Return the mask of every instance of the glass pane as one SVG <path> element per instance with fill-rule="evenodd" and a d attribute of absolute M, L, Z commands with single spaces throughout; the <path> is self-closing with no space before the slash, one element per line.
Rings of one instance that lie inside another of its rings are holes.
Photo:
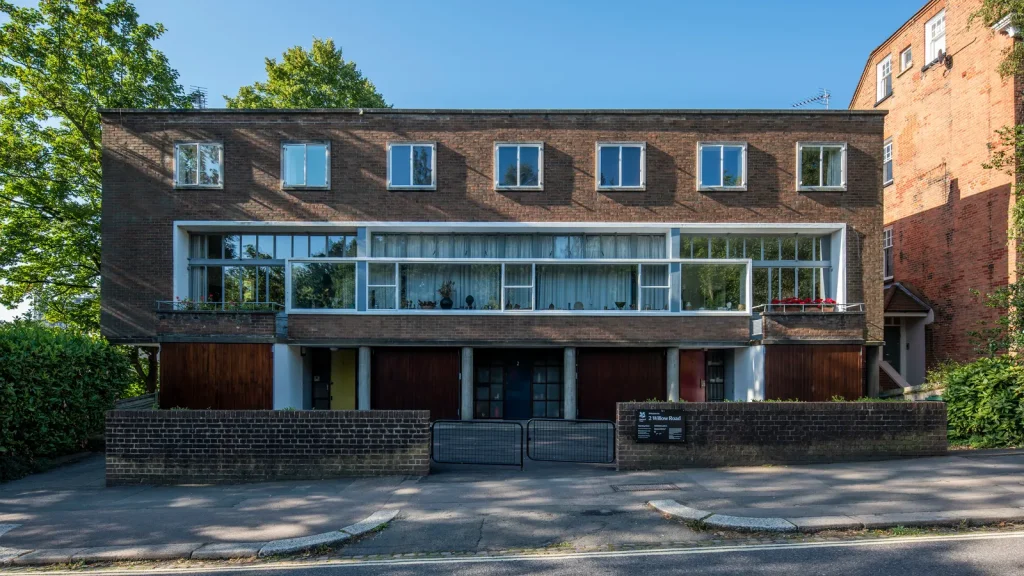
<path fill-rule="evenodd" d="M 292 263 L 292 306 L 301 309 L 355 309 L 355 263 Z"/>
<path fill-rule="evenodd" d="M 251 266 L 242 268 L 242 302 L 250 303 L 261 302 L 265 301 L 265 297 L 261 292 L 261 288 L 263 284 L 260 277 L 260 268 Z"/>
<path fill-rule="evenodd" d="M 808 261 L 813 260 L 813 246 L 815 239 L 804 236 L 796 238 L 798 242 L 797 251 L 797 259 L 804 261 Z"/>
<path fill-rule="evenodd" d="M 533 309 L 533 288 L 506 288 L 505 297 L 505 306 L 507 310 L 529 310 Z"/>
<path fill-rule="evenodd" d="M 745 258 L 743 247 L 744 242 L 743 238 L 735 237 L 729 236 L 731 237 L 727 237 L 728 243 L 728 258 Z"/>
<path fill-rule="evenodd" d="M 280 235 L 276 237 L 275 254 L 277 259 L 284 259 L 292 256 L 292 238 L 288 235 Z"/>
<path fill-rule="evenodd" d="M 224 236 L 224 252 L 223 257 L 226 259 L 235 259 L 239 258 L 239 247 L 240 237 L 236 235 Z"/>
<path fill-rule="evenodd" d="M 535 367 L 533 370 L 533 383 L 546 383 L 546 368 L 542 367 Z M 543 390 L 543 387 L 540 388 Z"/>
<path fill-rule="evenodd" d="M 327 243 L 328 248 L 327 253 L 329 257 L 344 257 L 348 255 L 347 251 L 348 239 L 346 236 L 328 236 Z"/>
<path fill-rule="evenodd" d="M 499 401 L 503 399 L 503 386 L 500 384 L 490 386 L 490 399 L 493 401 Z"/>
<path fill-rule="evenodd" d="M 492 368 L 490 371 L 490 383 L 501 383 L 503 380 L 503 368 Z"/>
<path fill-rule="evenodd" d="M 561 366 L 550 366 L 546 368 L 547 374 L 547 383 L 554 383 L 561 382 Z"/>
<path fill-rule="evenodd" d="M 284 266 L 273 266 L 268 268 L 268 281 L 269 295 L 268 302 L 284 305 L 285 301 L 285 287 Z"/>
<path fill-rule="evenodd" d="M 792 268 L 781 268 L 776 269 L 779 273 L 780 295 L 781 298 L 790 298 L 796 296 L 796 288 L 795 275 L 796 269 Z"/>
<path fill-rule="evenodd" d="M 519 171 L 520 175 L 519 186 L 538 186 L 540 173 L 539 158 L 540 151 L 539 147 L 533 146 L 522 146 L 519 151 L 520 157 L 520 166 Z"/>
<path fill-rule="evenodd" d="M 301 144 L 283 145 L 284 170 L 283 178 L 285 186 L 301 186 L 305 184 L 305 146 Z"/>
<path fill-rule="evenodd" d="M 744 184 L 743 179 L 743 148 L 738 146 L 726 146 L 723 151 L 723 185 L 728 186 L 741 186 Z"/>
<path fill-rule="evenodd" d="M 680 237 L 680 258 L 688 258 L 692 257 L 691 247 L 692 245 L 691 238 L 684 235 Z"/>
<path fill-rule="evenodd" d="M 518 186 L 517 173 L 517 148 L 514 146 L 502 146 L 498 148 L 498 173 L 497 171 L 499 185 L 504 186 Z"/>
<path fill-rule="evenodd" d="M 642 286 L 667 286 L 669 282 L 669 269 L 668 265 L 659 265 L 644 264 L 642 267 Z"/>
<path fill-rule="evenodd" d="M 368 309 L 395 309 L 396 305 L 395 297 L 397 288 L 393 287 L 372 286 L 368 288 Z"/>
<path fill-rule="evenodd" d="M 475 407 L 475 418 L 480 419 L 485 419 L 489 417 L 488 408 L 489 410 L 489 402 L 476 402 Z"/>
<path fill-rule="evenodd" d="M 241 300 L 241 289 L 242 267 L 230 266 L 232 267 L 224 267 L 224 287 L 223 302 L 230 304 L 235 304 Z"/>
<path fill-rule="evenodd" d="M 769 268 L 753 268 L 753 306 L 762 306 L 769 303 Z"/>
<path fill-rule="evenodd" d="M 490 370 L 487 368 L 479 368 L 477 371 L 477 382 L 482 383 L 489 382 L 490 374 Z"/>
<path fill-rule="evenodd" d="M 724 237 L 712 237 L 710 258 L 723 259 L 727 257 L 726 240 Z"/>
<path fill-rule="evenodd" d="M 246 259 L 253 259 L 257 257 L 256 236 L 254 235 L 241 235 L 241 258 Z"/>
<path fill-rule="evenodd" d="M 722 186 L 720 159 L 721 146 L 706 146 L 701 149 L 700 163 L 701 161 L 701 185 L 705 187 L 713 187 Z"/>
<path fill-rule="evenodd" d="M 622 186 L 641 186 L 641 147 L 622 147 L 622 170 L 621 172 Z"/>
<path fill-rule="evenodd" d="M 323 187 L 327 186 L 328 169 L 328 161 L 327 146 L 323 144 L 308 144 L 306 148 L 306 185 L 313 187 Z"/>
<path fill-rule="evenodd" d="M 224 241 L 224 237 L 221 235 L 207 235 L 207 258 L 216 259 L 222 258 L 222 254 Z"/>
<path fill-rule="evenodd" d="M 709 258 L 709 253 L 708 249 L 709 245 L 709 239 L 706 237 L 695 237 L 692 239 L 693 251 L 693 258 Z"/>
<path fill-rule="evenodd" d="M 745 239 L 745 258 L 749 258 L 753 260 L 763 260 L 762 239 L 758 237 L 753 237 Z"/>
<path fill-rule="evenodd" d="M 476 389 L 476 394 L 475 396 L 476 400 L 487 400 L 489 397 L 489 388 L 485 386 L 477 386 Z"/>
<path fill-rule="evenodd" d="M 212 302 L 222 302 L 224 293 L 223 278 L 223 269 L 218 266 L 207 267 L 207 301 Z"/>
<path fill-rule="evenodd" d="M 433 168 L 432 164 L 433 148 L 429 146 L 413 146 L 413 184 L 419 186 L 428 186 L 433 184 Z"/>
<path fill-rule="evenodd" d="M 532 388 L 532 400 L 545 400 L 546 386 L 542 384 L 539 385 L 534 385 Z"/>
<path fill-rule="evenodd" d="M 667 288 L 641 288 L 642 305 L 642 309 L 646 311 L 668 311 L 669 292 Z"/>
<path fill-rule="evenodd" d="M 682 297 L 684 310 L 740 310 L 745 301 L 745 264 L 694 264 L 682 263 Z"/>
<path fill-rule="evenodd" d="M 763 260 L 780 260 L 780 241 L 778 237 L 765 237 L 763 240 L 763 253 L 764 251 Z"/>
<path fill-rule="evenodd" d="M 528 286 L 532 285 L 532 265 L 515 265 L 509 264 L 505 266 L 505 286 Z"/>
<path fill-rule="evenodd" d="M 222 182 L 222 164 L 221 159 L 222 149 L 220 145 L 199 145 L 199 151 L 200 155 L 199 162 L 199 183 L 203 185 L 219 186 Z"/>
<path fill-rule="evenodd" d="M 395 265 L 388 263 L 369 263 L 368 268 L 368 285 L 395 285 Z"/>
<path fill-rule="evenodd" d="M 821 177 L 820 160 L 819 155 L 821 151 L 820 147 L 812 146 L 805 146 L 801 148 L 800 162 L 801 166 L 800 182 L 802 186 L 808 187 L 819 186 Z"/>
<path fill-rule="evenodd" d="M 309 256 L 309 237 L 305 235 L 297 235 L 293 237 L 293 255 L 297 258 L 305 258 Z"/>
<path fill-rule="evenodd" d="M 813 300 L 815 297 L 814 284 L 813 280 L 814 276 L 814 269 L 808 268 L 803 268 L 798 270 L 798 275 L 797 296 L 800 298 L 809 299 Z"/>
<path fill-rule="evenodd" d="M 542 401 L 533 401 L 532 416 L 536 418 L 546 418 L 546 403 Z"/>
<path fill-rule="evenodd" d="M 843 179 L 842 176 L 842 149 L 839 147 L 825 147 L 823 151 L 823 156 L 824 186 L 842 186 Z"/>
<path fill-rule="evenodd" d="M 781 239 L 781 244 L 782 248 L 781 257 L 782 260 L 796 260 L 796 237 L 788 236 Z"/>
<path fill-rule="evenodd" d="M 258 258 L 263 259 L 274 259 L 274 237 L 270 235 L 259 235 L 257 239 L 257 250 Z"/>
<path fill-rule="evenodd" d="M 637 310 L 637 267 L 632 265 L 537 265 L 537 304 L 539 308 L 566 310 Z"/>
<path fill-rule="evenodd" d="M 603 187 L 610 187 L 619 186 L 619 147 L 613 146 L 605 146 L 600 148 L 599 177 L 599 185 Z"/>
<path fill-rule="evenodd" d="M 310 257 L 325 257 L 327 254 L 327 236 L 309 236 L 310 246 L 309 253 Z"/>
<path fill-rule="evenodd" d="M 179 185 L 193 185 L 197 184 L 198 165 L 197 152 L 197 145 L 177 145 L 176 169 Z"/>
<path fill-rule="evenodd" d="M 547 401 L 547 418 L 560 418 L 561 416 L 560 410 L 561 404 L 560 402 Z"/>
<path fill-rule="evenodd" d="M 444 286 L 450 287 L 450 296 L 453 309 L 466 310 L 475 309 L 500 310 L 500 265 L 494 264 L 401 264 L 400 269 L 400 291 L 401 307 L 407 309 L 433 309 L 441 307 L 443 297 L 439 291 Z"/>
<path fill-rule="evenodd" d="M 405 145 L 391 146 L 391 155 L 389 159 L 390 181 L 390 185 L 395 186 L 408 186 L 412 184 L 412 179 L 410 162 L 412 146 Z"/>

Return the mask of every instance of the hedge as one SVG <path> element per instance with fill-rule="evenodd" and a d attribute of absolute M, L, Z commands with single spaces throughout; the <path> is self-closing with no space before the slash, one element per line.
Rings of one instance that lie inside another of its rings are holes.
<path fill-rule="evenodd" d="M 947 405 L 949 429 L 948 436 L 950 441 L 956 443 L 966 443 L 976 447 L 991 447 L 1024 446 L 1024 365 L 1008 356 L 992 358 L 983 358 L 970 363 L 948 366 L 941 370 L 940 379 L 946 386 L 942 396 Z"/>
<path fill-rule="evenodd" d="M 103 432 L 105 411 L 112 408 L 116 399 L 132 383 L 132 369 L 124 352 L 99 338 L 59 328 L 23 321 L 0 323 L 0 482 L 31 472 L 39 459 L 54 457 L 82 450 L 90 438 Z"/>

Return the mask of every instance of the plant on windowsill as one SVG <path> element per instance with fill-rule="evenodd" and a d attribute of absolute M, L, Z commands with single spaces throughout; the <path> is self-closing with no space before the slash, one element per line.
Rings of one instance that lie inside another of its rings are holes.
<path fill-rule="evenodd" d="M 419 300 L 418 305 L 420 309 L 435 309 L 436 305 L 435 301 L 427 301 Z"/>
<path fill-rule="evenodd" d="M 455 284 L 453 280 L 445 280 L 437 291 L 441 297 L 440 304 L 440 308 L 447 310 L 453 308 L 453 302 L 452 297 L 455 291 Z"/>

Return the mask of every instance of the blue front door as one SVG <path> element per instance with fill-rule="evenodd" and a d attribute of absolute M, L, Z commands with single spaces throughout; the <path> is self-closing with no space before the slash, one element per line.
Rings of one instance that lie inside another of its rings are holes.
<path fill-rule="evenodd" d="M 531 379 L 531 369 L 527 366 L 516 365 L 507 367 L 505 387 L 505 395 L 504 418 L 511 420 L 525 420 L 531 417 L 530 387 Z"/>

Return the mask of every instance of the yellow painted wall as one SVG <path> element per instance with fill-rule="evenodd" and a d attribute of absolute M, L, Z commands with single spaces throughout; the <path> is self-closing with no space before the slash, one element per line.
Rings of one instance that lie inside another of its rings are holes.
<path fill-rule="evenodd" d="M 344 349 L 331 352 L 331 378 L 332 384 L 331 397 L 331 410 L 356 410 L 356 349 Z"/>

